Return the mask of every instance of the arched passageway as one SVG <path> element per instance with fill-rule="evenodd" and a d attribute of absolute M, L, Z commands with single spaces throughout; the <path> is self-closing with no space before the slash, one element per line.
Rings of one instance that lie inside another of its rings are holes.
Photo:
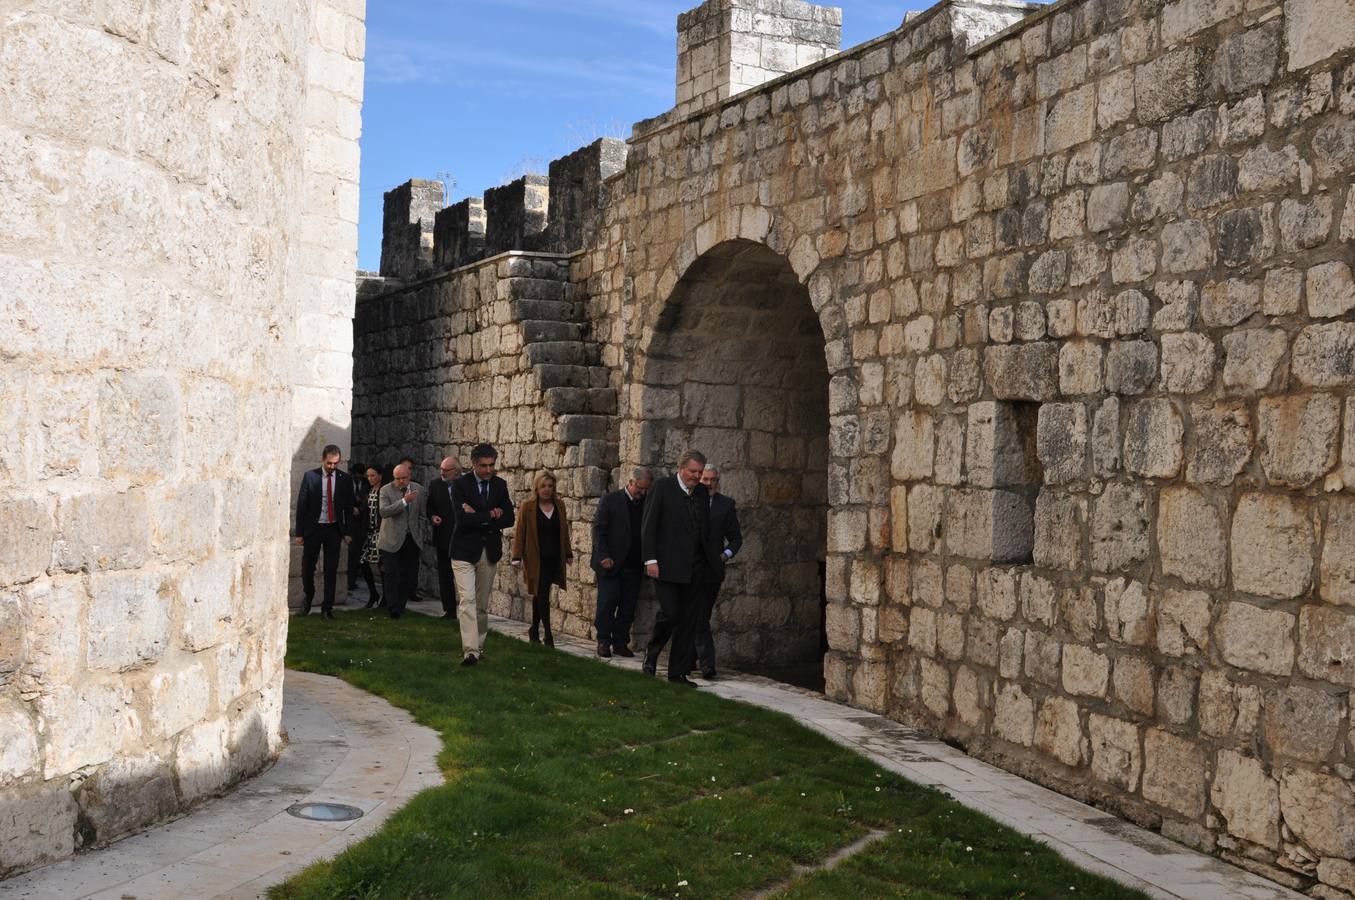
<path fill-rule="evenodd" d="M 760 244 L 733 240 L 714 247 L 692 265 L 662 309 L 641 368 L 641 456 L 647 460 L 672 461 L 687 445 L 700 449 L 722 470 L 722 490 L 738 502 L 745 540 L 742 552 L 730 568 L 712 624 L 721 659 L 730 666 L 813 687 L 822 685 L 823 591 L 827 506 L 828 383 L 823 334 L 808 295 L 785 259 Z"/>

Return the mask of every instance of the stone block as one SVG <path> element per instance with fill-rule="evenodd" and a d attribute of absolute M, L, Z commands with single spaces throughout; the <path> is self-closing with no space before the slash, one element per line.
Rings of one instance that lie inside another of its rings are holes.
<path fill-rule="evenodd" d="M 1262 732 L 1266 745 L 1273 754 L 1312 763 L 1322 763 L 1337 745 L 1344 713 L 1341 695 L 1297 684 L 1266 690 L 1263 700 Z"/>
<path fill-rule="evenodd" d="M 157 671 L 150 679 L 148 685 L 150 714 L 148 722 L 154 737 L 170 737 L 204 719 L 208 712 L 211 701 L 211 683 L 203 666 L 197 662 L 176 671 Z"/>
<path fill-rule="evenodd" d="M 1016 345 L 992 345 L 984 349 L 984 377 L 998 399 L 1009 400 L 1051 400 L 1058 392 L 1058 346 L 1051 341 Z"/>
<path fill-rule="evenodd" d="M 183 441 L 179 391 L 175 382 L 167 376 L 151 373 L 126 372 L 108 378 L 99 388 L 97 402 L 99 421 L 99 457 L 101 474 L 105 477 L 123 476 L 136 483 L 155 483 L 162 480 L 165 470 L 173 471 L 179 457 Z"/>
<path fill-rule="evenodd" d="M 1151 716 L 1154 711 L 1154 696 L 1155 689 L 1152 665 L 1148 661 L 1134 657 L 1122 657 L 1116 661 L 1112 676 L 1112 686 L 1114 698 L 1130 710 L 1146 716 Z"/>
<path fill-rule="evenodd" d="M 1137 790 L 1142 767 L 1142 754 L 1138 727 L 1130 722 L 1092 712 L 1088 719 L 1088 727 L 1092 774 L 1097 780 L 1120 788 L 1131 793 Z"/>
<path fill-rule="evenodd" d="M 1094 232 L 1103 232 L 1122 226 L 1125 222 L 1128 212 L 1129 202 L 1129 186 L 1126 181 L 1094 186 L 1089 193 L 1086 212 L 1088 228 Z"/>
<path fill-rule="evenodd" d="M 1179 472 L 1183 459 L 1184 422 L 1171 401 L 1164 399 L 1141 400 L 1131 405 L 1128 412 L 1123 452 L 1125 470 L 1146 477 L 1172 478 Z"/>
<path fill-rule="evenodd" d="M 45 499 L 8 495 L 0 503 L 5 512 L 0 515 L 0 587 L 31 581 L 45 573 L 53 560 L 53 544 L 56 537 L 55 523 L 49 506 Z"/>
<path fill-rule="evenodd" d="M 38 771 L 41 762 L 35 723 L 24 705 L 12 698 L 0 698 L 0 787 L 8 786 Z"/>
<path fill-rule="evenodd" d="M 1169 666 L 1162 671 L 1159 680 L 1157 692 L 1157 719 L 1159 723 L 1181 726 L 1190 723 L 1195 713 L 1195 699 L 1198 681 L 1198 675 L 1194 669 L 1178 666 Z"/>
<path fill-rule="evenodd" d="M 900 411 L 895 428 L 895 444 L 891 464 L 891 473 L 894 478 L 901 481 L 925 479 L 932 475 L 935 451 L 935 426 L 931 414 L 920 411 Z"/>
<path fill-rule="evenodd" d="M 1036 724 L 1034 741 L 1037 748 L 1065 765 L 1072 767 L 1081 766 L 1087 757 L 1087 741 L 1083 734 L 1077 704 L 1070 700 L 1060 697 L 1049 697 L 1041 705 Z"/>
<path fill-rule="evenodd" d="M 1207 81 L 1204 69 L 1205 57 L 1198 47 L 1190 46 L 1169 51 L 1135 69 L 1135 97 L 1138 122 L 1147 124 L 1164 120 L 1193 107 L 1198 101 Z"/>
<path fill-rule="evenodd" d="M 1081 497 L 1042 490 L 1037 498 L 1034 521 L 1034 537 L 1033 560 L 1037 566 L 1073 571 L 1083 564 L 1082 536 L 1086 521 L 1086 500 Z"/>
<path fill-rule="evenodd" d="M 1285 0 L 1285 34 L 1288 51 L 1288 71 L 1295 71 L 1313 65 L 1355 45 L 1355 10 L 1347 0 Z"/>
<path fill-rule="evenodd" d="M 1355 307 L 1355 282 L 1352 278 L 1350 267 L 1345 262 L 1333 261 L 1308 268 L 1306 275 L 1306 289 L 1309 314 L 1314 317 L 1329 318 L 1343 315 Z"/>
<path fill-rule="evenodd" d="M 1038 458 L 1043 470 L 1045 484 L 1063 484 L 1085 480 L 1088 470 L 1087 416 L 1085 407 L 1082 403 L 1042 404 L 1038 413 L 1037 439 L 1036 444 Z"/>
<path fill-rule="evenodd" d="M 1136 395 L 1147 391 L 1157 379 L 1158 369 L 1157 345 L 1150 341 L 1117 341 L 1112 344 L 1106 356 L 1105 367 L 1105 389 L 1116 394 Z"/>
<path fill-rule="evenodd" d="M 1168 393 L 1191 394 L 1205 390 L 1212 384 L 1215 370 L 1215 351 L 1213 343 L 1206 335 L 1190 332 L 1161 335 L 1161 366 L 1160 389 Z"/>
<path fill-rule="evenodd" d="M 1249 493 L 1239 499 L 1232 524 L 1231 559 L 1234 587 L 1239 591 L 1277 599 L 1297 598 L 1311 588 L 1313 561 L 1313 529 L 1303 500 L 1283 495 Z"/>
<path fill-rule="evenodd" d="M 1029 747 L 1034 741 L 1035 722 L 1034 717 L 1034 704 L 1032 700 L 1019 685 L 1010 683 L 1003 686 L 997 693 L 993 729 L 996 736 L 1011 743 Z"/>
<path fill-rule="evenodd" d="M 1259 392 L 1269 386 L 1288 348 L 1288 339 L 1285 332 L 1275 329 L 1258 328 L 1240 330 L 1224 335 L 1223 340 L 1225 359 L 1223 374 L 1224 385 L 1230 388 Z"/>
<path fill-rule="evenodd" d="M 1120 469 L 1121 459 L 1120 400 L 1116 397 L 1109 397 L 1103 401 L 1097 409 L 1093 419 L 1092 436 L 1092 456 L 1093 470 L 1096 475 L 1106 477 L 1113 475 Z"/>
<path fill-rule="evenodd" d="M 61 779 L 0 792 L 0 808 L 6 811 L 0 818 L 0 874 L 21 871 L 63 858 L 74 853 L 78 810 L 65 779 Z"/>
<path fill-rule="evenodd" d="M 167 761 L 154 753 L 115 758 L 99 768 L 92 777 L 84 781 L 76 795 L 82 820 L 92 832 L 87 838 L 100 843 L 111 840 L 172 816 L 179 808 L 172 771 Z"/>
<path fill-rule="evenodd" d="M 1355 858 L 1355 792 L 1347 780 L 1330 775 L 1295 767 L 1284 769 L 1280 777 L 1280 807 L 1285 824 L 1297 838 L 1322 857 Z"/>
<path fill-rule="evenodd" d="M 1104 698 L 1109 687 L 1110 661 L 1105 655 L 1083 645 L 1075 644 L 1064 644 L 1062 656 L 1062 685 L 1064 690 L 1075 695 Z"/>
<path fill-rule="evenodd" d="M 1223 606 L 1214 630 L 1214 635 L 1221 657 L 1230 665 L 1249 671 L 1282 676 L 1292 673 L 1295 658 L 1294 615 L 1282 610 L 1265 609 L 1241 602 L 1226 602 Z"/>
<path fill-rule="evenodd" d="M 1205 592 L 1168 590 L 1163 593 L 1158 607 L 1156 647 L 1165 656 L 1178 657 L 1197 654 L 1207 659 L 1212 611 L 1211 596 Z"/>
<path fill-rule="evenodd" d="M 1250 415 L 1246 406 L 1239 404 L 1197 404 L 1190 408 L 1190 417 L 1193 428 L 1188 444 L 1186 476 L 1188 481 L 1199 484 L 1230 484 L 1242 470 L 1252 455 Z"/>
<path fill-rule="evenodd" d="M 910 549 L 918 552 L 927 553 L 931 552 L 937 547 L 940 537 L 945 495 L 944 489 L 924 484 L 910 488 L 908 499 L 908 536 Z"/>
<path fill-rule="evenodd" d="M 1355 500 L 1342 496 L 1333 496 L 1329 502 L 1328 513 L 1319 573 L 1319 592 L 1321 597 L 1329 603 L 1355 607 Z"/>
<path fill-rule="evenodd" d="M 150 542 L 149 512 L 145 494 L 138 489 L 119 493 L 101 491 L 68 497 L 62 501 L 58 515 L 62 537 L 57 546 L 57 565 L 66 570 L 94 572 L 137 568 L 146 561 Z M 107 523 L 118 523 L 118 527 L 110 528 Z"/>
<path fill-rule="evenodd" d="M 184 802 L 189 802 L 214 794 L 226 785 L 230 779 L 231 769 L 228 742 L 228 723 L 223 717 L 194 726 L 182 733 L 176 742 L 174 768 Z"/>
<path fill-rule="evenodd" d="M 1301 672 L 1311 678 L 1339 685 L 1355 687 L 1355 666 L 1350 665 L 1355 656 L 1355 617 L 1337 609 L 1323 606 L 1304 606 L 1300 612 L 1298 665 Z"/>
<path fill-rule="evenodd" d="M 1327 324 L 1307 326 L 1294 341 L 1291 360 L 1292 372 L 1300 383 L 1315 387 L 1330 387 L 1347 385 L 1355 381 L 1355 323 L 1336 322 Z"/>
<path fill-rule="evenodd" d="M 1099 344 L 1091 341 L 1068 341 L 1060 346 L 1058 363 L 1060 391 L 1067 395 L 1083 395 L 1100 393 L 1103 385 L 1103 350 Z"/>
<path fill-rule="evenodd" d="M 96 575 L 91 581 L 91 601 L 88 614 L 87 665 L 94 670 L 123 671 L 152 664 L 162 657 L 169 645 L 170 599 L 166 594 L 167 586 L 163 575 L 154 571 L 125 572 Z"/>
<path fill-rule="evenodd" d="M 1144 769 L 1142 793 L 1145 800 L 1193 819 L 1203 813 L 1205 798 L 1205 785 L 1208 766 L 1203 750 L 1193 742 L 1157 728 L 1148 728 L 1144 736 Z"/>
<path fill-rule="evenodd" d="M 1187 583 L 1219 588 L 1226 583 L 1226 538 L 1219 513 L 1200 492 L 1184 487 L 1164 488 L 1160 496 L 1157 523 L 1157 541 L 1163 575 L 1175 575 Z"/>
<path fill-rule="evenodd" d="M 1029 411 L 1019 409 L 1008 403 L 983 401 L 970 404 L 967 411 L 965 463 L 969 483 L 981 487 L 999 487 L 1034 484 L 1039 480 L 1032 452 L 1033 437 Z"/>
<path fill-rule="evenodd" d="M 1248 282 L 1235 279 L 1205 285 L 1201 295 L 1200 316 L 1205 325 L 1212 327 L 1230 327 L 1238 325 L 1261 310 L 1262 282 Z"/>
<path fill-rule="evenodd" d="M 1108 634 L 1112 639 L 1121 643 L 1138 646 L 1147 646 L 1153 637 L 1154 610 L 1152 601 L 1143 583 L 1116 577 L 1105 583 L 1103 590 L 1103 607 Z"/>
<path fill-rule="evenodd" d="M 1000 563 L 1030 561 L 1034 537 L 1031 505 L 1024 495 L 1001 490 L 956 489 L 949 492 L 946 505 L 946 545 L 949 552 L 961 556 Z"/>
<path fill-rule="evenodd" d="M 1278 62 L 1280 43 L 1280 23 L 1272 21 L 1258 27 L 1236 33 L 1223 40 L 1215 53 L 1213 65 L 1213 81 L 1216 89 L 1222 93 L 1235 95 L 1267 85 L 1274 75 Z"/>
<path fill-rule="evenodd" d="M 118 682 L 86 680 L 74 685 L 58 685 L 37 700 L 39 731 L 43 738 L 44 764 L 43 774 L 46 779 L 57 778 L 83 767 L 104 763 L 120 752 L 125 745 L 142 738 L 141 722 L 134 708 L 135 697 L 129 685 Z"/>
<path fill-rule="evenodd" d="M 1279 827 L 1280 807 L 1278 782 L 1270 776 L 1260 761 L 1226 749 L 1218 752 L 1211 794 L 1211 802 L 1225 820 L 1229 833 L 1257 844 L 1275 849 L 1279 847 Z"/>
<path fill-rule="evenodd" d="M 1271 484 L 1301 489 L 1320 478 L 1335 466 L 1337 461 L 1338 435 L 1341 422 L 1341 403 L 1336 397 L 1326 394 L 1315 394 L 1306 396 L 1262 398 L 1258 404 L 1258 437 L 1261 448 L 1261 464 Z"/>
<path fill-rule="evenodd" d="M 1149 500 L 1144 490 L 1134 485 L 1114 483 L 1108 485 L 1102 494 L 1093 501 L 1091 530 L 1090 534 L 1092 566 L 1096 571 L 1113 572 L 1128 568 L 1148 558 L 1149 552 Z"/>

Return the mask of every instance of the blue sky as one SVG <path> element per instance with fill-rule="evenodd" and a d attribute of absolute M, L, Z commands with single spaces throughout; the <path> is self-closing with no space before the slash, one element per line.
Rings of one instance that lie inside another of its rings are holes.
<path fill-rule="evenodd" d="M 359 264 L 364 270 L 379 268 L 383 192 L 412 177 L 455 179 L 452 200 L 474 195 L 530 171 L 545 172 L 548 162 L 602 136 L 629 137 L 631 123 L 659 114 L 674 105 L 676 15 L 696 5 L 697 0 L 370 0 L 367 5 L 367 58 L 362 148 Z M 931 5 L 907 0 L 844 0 L 844 49 L 897 28 L 907 10 Z"/>

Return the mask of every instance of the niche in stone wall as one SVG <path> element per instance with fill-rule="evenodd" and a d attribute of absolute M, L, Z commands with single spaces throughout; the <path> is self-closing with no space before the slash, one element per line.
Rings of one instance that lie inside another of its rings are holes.
<path fill-rule="evenodd" d="M 953 554 L 997 563 L 1014 564 L 1032 562 L 1034 546 L 1034 509 L 1043 475 L 1037 451 L 1037 438 L 1040 404 L 1026 401 L 985 401 L 969 405 L 965 462 L 968 487 L 955 491 L 948 503 L 946 534 L 948 550 Z"/>

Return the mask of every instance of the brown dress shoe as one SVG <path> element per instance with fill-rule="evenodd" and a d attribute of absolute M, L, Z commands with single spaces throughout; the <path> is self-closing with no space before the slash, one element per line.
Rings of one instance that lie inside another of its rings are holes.
<path fill-rule="evenodd" d="M 612 645 L 612 651 L 614 655 L 627 658 L 633 658 L 636 654 L 627 646 L 623 644 Z"/>
<path fill-rule="evenodd" d="M 597 655 L 601 658 L 612 658 L 612 650 L 609 644 L 603 642 L 599 642 L 596 649 Z"/>

